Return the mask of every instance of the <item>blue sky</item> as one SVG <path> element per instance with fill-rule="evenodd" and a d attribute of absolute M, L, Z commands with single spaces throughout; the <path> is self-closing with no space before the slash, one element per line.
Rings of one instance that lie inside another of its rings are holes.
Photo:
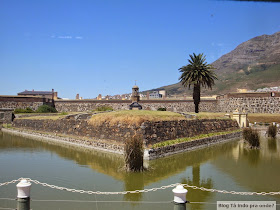
<path fill-rule="evenodd" d="M 188 55 L 194 53 L 204 53 L 209 63 L 214 61 L 224 54 L 229 52 L 241 43 L 261 34 L 272 34 L 280 30 L 280 3 L 198 0 L 55 0 L 0 0 L 0 68 L 1 72 L 0 95 L 14 95 L 24 90 L 50 90 L 54 88 L 58 93 L 59 97 L 74 98 L 77 93 L 84 98 L 95 98 L 99 93 L 103 95 L 129 93 L 136 79 L 141 91 L 171 84 L 177 83 L 179 76 L 178 68 L 187 64 Z"/>

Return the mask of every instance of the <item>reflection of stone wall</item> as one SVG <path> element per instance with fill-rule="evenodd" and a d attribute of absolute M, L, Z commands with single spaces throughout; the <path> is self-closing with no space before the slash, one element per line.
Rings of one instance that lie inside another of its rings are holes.
<path fill-rule="evenodd" d="M 233 130 L 238 128 L 237 122 L 232 120 L 189 120 L 173 121 L 151 122 L 145 122 L 140 126 L 130 126 L 122 124 L 112 125 L 108 123 L 104 123 L 101 125 L 94 126 L 89 124 L 87 120 L 64 119 L 60 120 L 36 120 L 20 119 L 14 119 L 13 126 L 26 129 L 71 135 L 82 137 L 82 136 L 91 137 L 108 140 L 115 140 L 123 143 L 124 140 L 133 137 L 135 134 L 142 135 L 146 145 L 162 141 L 184 137 L 188 137 L 205 133 L 222 131 Z"/>
<path fill-rule="evenodd" d="M 229 98 L 219 99 L 218 101 L 218 105 L 220 109 L 221 112 L 229 112 L 227 113 L 234 112 L 237 108 L 240 112 L 244 110 L 249 113 L 280 113 L 280 97 L 272 97 L 258 98 L 255 97 L 251 98 Z"/>

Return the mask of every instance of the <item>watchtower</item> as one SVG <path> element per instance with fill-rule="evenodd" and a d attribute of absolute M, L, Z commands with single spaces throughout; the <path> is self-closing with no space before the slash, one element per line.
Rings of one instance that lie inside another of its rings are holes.
<path fill-rule="evenodd" d="M 132 102 L 139 102 L 140 100 L 139 91 L 139 87 L 136 85 L 135 84 L 132 88 L 132 94 L 131 98 Z"/>
<path fill-rule="evenodd" d="M 132 110 L 141 110 L 142 108 L 142 106 L 138 103 L 140 100 L 139 91 L 139 87 L 135 85 L 132 88 L 132 94 L 131 96 L 132 104 L 129 105 L 129 109 Z"/>

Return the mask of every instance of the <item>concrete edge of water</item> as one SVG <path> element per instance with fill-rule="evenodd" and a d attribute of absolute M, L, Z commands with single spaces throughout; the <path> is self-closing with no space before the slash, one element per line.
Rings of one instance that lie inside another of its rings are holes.
<path fill-rule="evenodd" d="M 144 149 L 144 160 L 152 160 L 172 155 L 183 152 L 190 151 L 226 142 L 237 139 L 241 137 L 242 131 L 233 133 L 227 134 L 205 138 L 189 142 L 184 142 L 179 144 L 156 148 L 157 149 Z M 123 148 L 114 148 L 115 145 L 109 145 L 101 142 L 99 146 L 95 145 L 89 145 L 87 141 L 71 138 L 65 138 L 57 136 L 53 136 L 48 134 L 36 133 L 24 130 L 19 130 L 4 128 L 2 128 L 2 132 L 20 136 L 29 138 L 54 144 L 64 145 L 68 145 L 77 148 L 85 148 L 91 150 L 95 150 L 108 153 L 112 153 L 116 154 L 123 155 Z"/>
<path fill-rule="evenodd" d="M 30 138 L 35 140 L 42 141 L 54 144 L 65 145 L 69 145 L 78 148 L 85 148 L 91 150 L 97 150 L 99 151 L 113 153 L 122 155 L 123 154 L 123 150 L 122 150 L 115 145 L 109 145 L 104 143 L 100 143 L 100 146 L 94 145 L 89 145 L 87 141 L 71 138 L 64 138 L 56 136 L 52 136 L 47 134 L 35 133 L 29 132 L 31 131 L 22 130 L 18 130 L 12 129 L 2 128 L 2 132 L 11 134 L 24 137 Z"/>

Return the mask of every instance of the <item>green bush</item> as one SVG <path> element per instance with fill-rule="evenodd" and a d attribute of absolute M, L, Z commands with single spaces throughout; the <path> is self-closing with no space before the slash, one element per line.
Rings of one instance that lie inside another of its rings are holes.
<path fill-rule="evenodd" d="M 61 112 L 60 115 L 68 115 L 68 113 L 66 112 Z"/>
<path fill-rule="evenodd" d="M 29 107 L 28 107 L 24 109 L 20 108 L 16 108 L 14 111 L 15 114 L 22 113 L 33 113 L 34 111 Z"/>
<path fill-rule="evenodd" d="M 260 137 L 259 133 L 256 129 L 252 129 L 251 127 L 249 128 L 244 128 L 243 131 L 243 137 L 248 144 L 249 144 L 251 148 L 259 148 L 260 144 L 260 140 L 259 142 Z"/>
<path fill-rule="evenodd" d="M 101 107 L 97 107 L 94 111 L 113 111 L 113 108 L 109 106 L 99 106 Z"/>
<path fill-rule="evenodd" d="M 57 111 L 55 108 L 48 105 L 43 105 L 39 106 L 37 110 L 36 111 L 36 112 L 41 113 L 56 113 Z"/>
<path fill-rule="evenodd" d="M 158 111 L 166 111 L 166 108 L 165 107 L 161 107 L 156 110 Z"/>
<path fill-rule="evenodd" d="M 277 134 L 277 129 L 276 125 L 270 125 L 268 128 L 267 133 L 269 138 L 270 137 L 275 138 Z"/>

